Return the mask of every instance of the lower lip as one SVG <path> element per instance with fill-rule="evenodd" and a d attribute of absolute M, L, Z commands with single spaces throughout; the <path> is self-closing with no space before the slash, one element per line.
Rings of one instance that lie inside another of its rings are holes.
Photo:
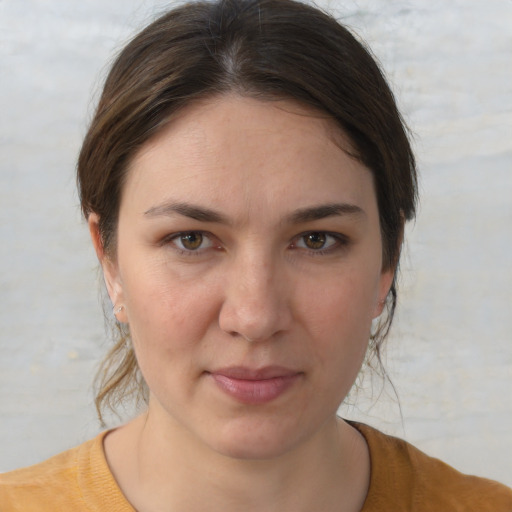
<path fill-rule="evenodd" d="M 287 376 L 280 376 L 268 379 L 254 380 L 250 380 L 234 378 L 219 374 L 210 374 L 217 385 L 223 392 L 242 403 L 249 404 L 264 404 L 276 399 L 283 394 L 292 386 L 296 383 L 301 374 L 295 374 Z"/>

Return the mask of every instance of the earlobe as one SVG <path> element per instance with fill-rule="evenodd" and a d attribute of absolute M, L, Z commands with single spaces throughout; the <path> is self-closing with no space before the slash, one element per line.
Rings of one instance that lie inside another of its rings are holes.
<path fill-rule="evenodd" d="M 373 318 L 374 319 L 378 318 L 381 315 L 387 300 L 387 295 L 382 299 L 380 299 L 374 309 Z"/>
<path fill-rule="evenodd" d="M 402 211 L 401 214 L 401 223 L 397 240 L 396 252 L 392 261 L 381 270 L 380 283 L 378 301 L 374 309 L 374 319 L 378 318 L 382 313 L 386 304 L 389 295 L 395 283 L 395 278 L 398 268 L 398 263 L 400 259 L 401 250 L 404 237 L 405 217 Z M 392 292 L 396 295 L 396 290 Z"/>
<path fill-rule="evenodd" d="M 394 269 L 390 269 L 382 271 L 381 277 L 378 297 L 378 301 L 375 306 L 373 316 L 374 319 L 378 318 L 382 313 L 385 306 L 392 286 L 394 281 L 395 272 Z"/>
<path fill-rule="evenodd" d="M 110 299 L 113 305 L 114 314 L 119 322 L 127 323 L 126 310 L 123 303 L 124 299 L 122 286 L 117 263 L 105 252 L 99 226 L 99 216 L 94 213 L 90 213 L 88 220 L 89 231 L 96 254 L 101 265 L 105 283 Z"/>

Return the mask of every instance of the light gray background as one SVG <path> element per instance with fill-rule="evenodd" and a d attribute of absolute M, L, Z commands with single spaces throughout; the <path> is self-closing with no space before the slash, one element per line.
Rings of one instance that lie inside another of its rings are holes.
<path fill-rule="evenodd" d="M 512 150 L 512 0 L 378 0 L 340 1 L 322 2 L 369 42 L 387 72 L 407 120 L 413 130 L 421 174 L 422 204 L 416 224 L 409 228 L 402 269 L 401 306 L 388 347 L 387 366 L 399 394 L 403 417 L 388 385 L 378 398 L 380 387 L 365 379 L 355 406 L 341 408 L 344 413 L 401 436 L 463 471 L 491 477 L 512 485 Z M 96 263 L 79 210 L 74 185 L 74 162 L 108 61 L 130 35 L 170 2 L 131 0 L 0 0 L 0 471 L 33 463 L 85 440 L 98 432 L 89 384 L 98 361 L 107 346 L 99 300 Z"/>

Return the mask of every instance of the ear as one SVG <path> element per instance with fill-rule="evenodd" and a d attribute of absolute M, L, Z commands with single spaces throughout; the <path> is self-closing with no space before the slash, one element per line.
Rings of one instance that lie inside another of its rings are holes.
<path fill-rule="evenodd" d="M 99 216 L 95 213 L 91 213 L 88 218 L 89 231 L 96 254 L 102 268 L 104 279 L 108 294 L 114 307 L 124 306 L 124 299 L 122 283 L 117 263 L 105 252 L 99 227 Z M 126 312 L 126 308 L 124 307 L 115 315 L 119 322 L 127 323 Z"/>
<path fill-rule="evenodd" d="M 377 302 L 374 307 L 373 316 L 374 319 L 381 315 L 385 305 L 389 292 L 394 280 L 395 272 L 395 267 L 391 267 L 382 271 L 380 276 L 379 289 L 378 293 Z"/>
<path fill-rule="evenodd" d="M 378 301 L 374 309 L 374 319 L 381 315 L 391 288 L 394 282 L 395 276 L 400 258 L 401 250 L 404 237 L 404 232 L 405 218 L 402 212 L 401 217 L 402 219 L 397 243 L 396 254 L 394 260 L 382 269 L 380 279 L 378 297 Z"/>

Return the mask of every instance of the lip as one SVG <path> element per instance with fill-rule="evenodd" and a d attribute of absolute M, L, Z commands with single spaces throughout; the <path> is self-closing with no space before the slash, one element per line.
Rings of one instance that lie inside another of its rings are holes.
<path fill-rule="evenodd" d="M 209 374 L 219 389 L 232 398 L 242 403 L 255 405 L 267 403 L 276 399 L 283 394 L 301 378 L 302 372 L 284 367 L 278 366 L 270 366 L 258 369 L 254 369 L 238 366 L 218 369 L 207 373 Z"/>

